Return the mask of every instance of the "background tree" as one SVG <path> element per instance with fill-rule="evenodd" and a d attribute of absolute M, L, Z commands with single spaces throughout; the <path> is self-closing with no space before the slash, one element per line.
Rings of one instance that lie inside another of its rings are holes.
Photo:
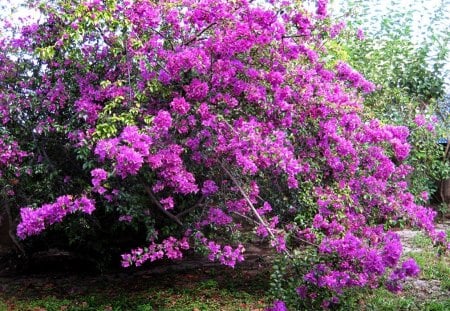
<path fill-rule="evenodd" d="M 435 203 L 444 201 L 439 189 L 440 183 L 450 177 L 449 163 L 443 147 L 436 144 L 439 138 L 448 137 L 448 119 L 441 117 L 441 110 L 438 106 L 446 92 L 449 79 L 448 71 L 449 55 L 448 50 L 450 35 L 447 18 L 449 6 L 445 1 L 437 3 L 417 2 L 411 3 L 411 7 L 405 7 L 403 3 L 392 1 L 388 4 L 377 1 L 344 1 L 339 13 L 349 12 L 349 35 L 341 37 L 341 44 L 344 48 L 338 54 L 377 85 L 377 90 L 365 97 L 366 118 L 377 118 L 387 123 L 407 125 L 411 134 L 408 140 L 411 145 L 411 152 L 407 161 L 414 169 L 409 178 L 410 191 L 415 194 L 417 199 L 424 203 L 432 199 Z M 447 206 L 443 203 L 441 211 L 445 214 Z M 389 6 L 389 10 L 381 10 L 380 6 L 385 8 Z"/>

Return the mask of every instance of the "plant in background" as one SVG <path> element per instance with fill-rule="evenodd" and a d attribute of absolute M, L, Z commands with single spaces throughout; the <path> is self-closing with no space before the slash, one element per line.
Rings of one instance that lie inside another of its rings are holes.
<path fill-rule="evenodd" d="M 87 231 L 111 234 L 110 228 L 132 227 L 145 236 L 129 241 L 135 246 L 120 256 L 124 267 L 162 259 L 179 259 L 190 249 L 203 253 L 211 260 L 232 267 L 246 258 L 241 232 L 251 226 L 255 235 L 267 241 L 279 255 L 283 268 L 275 269 L 277 308 L 334 307 L 348 291 L 384 285 L 397 293 L 404 279 L 419 274 L 412 260 L 400 261 L 402 248 L 398 235 L 383 228 L 386 222 L 400 218 L 426 231 L 437 245 L 447 249 L 445 233 L 437 231 L 433 224 L 435 212 L 418 204 L 407 188 L 406 179 L 412 168 L 405 162 L 410 150 L 407 127 L 386 124 L 376 119 L 365 121 L 362 96 L 375 90 L 375 85 L 343 61 L 329 62 L 327 49 L 338 36 L 344 24 L 332 22 L 327 16 L 327 1 L 319 1 L 314 13 L 287 1 L 270 1 L 265 7 L 245 0 L 143 1 L 74 1 L 58 0 L 40 3 L 41 21 L 21 28 L 19 36 L 2 38 L 2 57 L 10 60 L 17 72 L 12 79 L 4 77 L 12 70 L 2 66 L 0 106 L 5 116 L 3 126 L 21 149 L 34 156 L 29 159 L 30 177 L 17 182 L 15 191 L 39 190 L 32 196 L 7 196 L 9 202 L 20 208 L 21 220 L 17 234 L 22 238 L 34 236 L 49 227 L 68 234 L 68 223 L 76 222 Z M 54 170 L 54 175 L 37 175 L 41 167 Z M 86 235 L 87 243 L 96 243 L 95 235 Z"/>
<path fill-rule="evenodd" d="M 349 35 L 340 37 L 344 58 L 367 78 L 377 84 L 377 90 L 365 96 L 365 115 L 367 119 L 376 118 L 387 124 L 394 124 L 407 126 L 410 132 L 408 139 L 412 149 L 406 162 L 415 169 L 408 177 L 409 189 L 422 204 L 443 200 L 438 190 L 442 181 L 450 178 L 450 166 L 443 147 L 437 144 L 438 139 L 448 136 L 448 120 L 439 117 L 440 111 L 438 105 L 445 93 L 445 83 L 447 75 L 445 65 L 448 61 L 448 45 L 450 34 L 445 26 L 445 6 L 438 6 L 428 13 L 429 21 L 422 16 L 423 25 L 414 31 L 411 25 L 417 11 L 405 9 L 394 2 L 390 4 L 389 14 L 381 16 L 369 8 L 376 7 L 377 1 L 356 2 L 347 2 L 346 9 L 359 13 L 349 18 L 350 29 Z M 364 30 L 364 38 L 353 34 L 357 33 L 362 34 L 361 26 L 367 25 L 369 20 L 372 27 Z M 421 2 L 414 5 L 424 7 L 425 3 Z"/>

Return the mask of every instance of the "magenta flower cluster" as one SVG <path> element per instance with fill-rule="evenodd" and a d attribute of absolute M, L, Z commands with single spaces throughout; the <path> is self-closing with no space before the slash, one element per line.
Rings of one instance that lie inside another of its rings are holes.
<path fill-rule="evenodd" d="M 130 253 L 122 255 L 122 267 L 128 267 L 133 264 L 140 267 L 144 262 L 149 261 L 151 262 L 165 258 L 175 260 L 183 258 L 182 250 L 188 250 L 190 246 L 187 238 L 183 238 L 179 240 L 171 236 L 159 243 L 152 242 L 148 247 L 144 249 L 140 248 L 134 249 Z"/>
<path fill-rule="evenodd" d="M 178 144 L 170 144 L 160 149 L 156 149 L 167 134 L 168 129 L 171 127 L 172 119 L 170 115 L 167 111 L 159 111 L 153 120 L 154 126 L 147 130 L 147 133 L 140 133 L 136 126 L 128 126 L 124 128 L 120 136 L 116 138 L 99 140 L 95 148 L 95 153 L 101 161 L 112 160 L 112 165 L 113 175 L 121 177 L 123 179 L 131 175 L 136 175 L 143 166 L 147 166 L 157 172 L 159 177 L 158 181 L 153 188 L 155 192 L 160 192 L 166 187 L 174 190 L 175 192 L 185 194 L 198 192 L 198 187 L 195 181 L 194 176 L 185 169 L 181 157 L 183 150 Z M 104 192 L 99 183 L 106 178 L 106 172 L 100 168 L 92 172 L 93 177 L 92 182 L 97 191 Z"/>
<path fill-rule="evenodd" d="M 420 269 L 417 264 L 412 258 L 402 263 L 401 267 L 394 270 L 389 276 L 387 283 L 387 288 L 391 291 L 397 293 L 402 290 L 402 285 L 401 281 L 407 277 L 414 277 L 419 275 Z"/>
<path fill-rule="evenodd" d="M 222 245 L 219 243 L 206 238 L 202 232 L 198 231 L 198 232 L 193 233 L 194 240 L 201 245 L 207 250 L 208 254 L 208 259 L 212 261 L 218 261 L 222 264 L 234 268 L 237 263 L 244 261 L 244 255 L 245 249 L 243 245 L 241 244 L 234 248 L 230 245 Z"/>
<path fill-rule="evenodd" d="M 283 301 L 278 300 L 274 302 L 273 306 L 265 310 L 270 311 L 288 311 L 288 309 L 286 305 Z"/>
<path fill-rule="evenodd" d="M 26 237 L 39 234 L 49 226 L 60 222 L 68 215 L 80 211 L 84 213 L 91 214 L 95 209 L 94 201 L 86 197 L 75 199 L 71 196 L 68 195 L 57 198 L 55 202 L 50 204 L 45 204 L 36 209 L 29 207 L 21 208 L 21 222 L 17 227 L 17 236 L 22 239 L 26 238 Z"/>
<path fill-rule="evenodd" d="M 14 168 L 18 168 L 22 162 L 29 154 L 21 149 L 18 143 L 14 141 L 10 141 L 10 138 L 6 135 L 3 136 L 0 136 L 0 178 L 4 178 L 3 174 L 4 175 L 8 169 L 12 167 Z M 16 169 L 12 173 L 17 175 L 20 172 Z"/>

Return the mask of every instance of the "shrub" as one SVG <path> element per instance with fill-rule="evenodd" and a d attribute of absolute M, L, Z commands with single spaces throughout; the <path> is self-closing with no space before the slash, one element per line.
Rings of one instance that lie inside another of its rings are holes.
<path fill-rule="evenodd" d="M 151 1 L 71 1 L 57 0 L 40 4 L 43 21 L 21 28 L 19 36 L 2 38 L 2 58 L 12 62 L 15 72 L 2 65 L 2 92 L 0 107 L 4 111 L 2 128 L 28 156 L 23 166 L 31 171 L 16 184 L 8 184 L 10 191 L 4 198 L 22 207 L 18 235 L 22 238 L 36 234 L 59 221 L 67 234 L 66 214 L 83 229 L 97 232 L 118 224 L 146 231 L 146 246 L 136 240 L 136 248 L 122 255 L 122 265 L 126 267 L 164 258 L 179 259 L 188 248 L 203 253 L 210 259 L 231 267 L 244 260 L 245 248 L 241 240 L 242 232 L 251 225 L 256 236 L 269 242 L 281 256 L 274 292 L 291 307 L 332 306 L 350 289 L 376 287 L 382 282 L 393 291 L 400 291 L 403 278 L 418 275 L 417 265 L 412 260 L 400 261 L 402 248 L 398 235 L 384 229 L 383 223 L 401 218 L 427 231 L 436 244 L 446 247 L 445 233 L 435 231 L 433 223 L 435 212 L 416 204 L 404 181 L 411 169 L 405 162 L 410 150 L 407 127 L 363 120 L 363 94 L 374 90 L 375 86 L 345 62 L 329 63 L 324 42 L 334 40 L 343 26 L 327 19 L 327 1 L 318 1 L 316 12 L 310 12 L 293 2 L 272 0 L 263 7 L 245 0 Z M 31 190 L 37 191 L 31 195 L 13 196 Z M 275 306 L 281 308 L 286 304 L 280 301 Z"/>

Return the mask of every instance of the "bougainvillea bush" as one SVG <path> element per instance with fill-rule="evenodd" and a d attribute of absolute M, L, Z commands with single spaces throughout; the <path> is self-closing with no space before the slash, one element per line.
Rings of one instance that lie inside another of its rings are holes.
<path fill-rule="evenodd" d="M 277 301 L 274 308 L 334 307 L 349 290 L 384 286 L 397 293 L 404 279 L 419 274 L 418 266 L 412 259 L 400 260 L 402 249 L 398 234 L 384 228 L 386 221 L 402 218 L 413 226 L 425 229 L 437 245 L 447 248 L 445 234 L 435 230 L 433 223 L 435 212 L 415 203 L 405 180 L 412 168 L 404 164 L 410 150 L 407 127 L 381 124 L 378 120 L 363 121 L 363 94 L 374 90 L 374 85 L 343 61 L 327 61 L 326 44 L 339 35 L 342 25 L 328 19 L 326 1 L 318 1 L 316 11 L 308 11 L 296 2 L 284 1 L 253 2 L 244 0 L 90 1 L 55 0 L 39 4 L 40 21 L 10 31 L 2 38 L 0 84 L 1 132 L 7 144 L 1 144 L 2 196 L 21 211 L 16 235 L 25 242 L 57 226 L 66 233 L 75 221 L 81 229 L 105 232 L 105 226 L 138 228 L 146 236 L 121 256 L 123 268 L 163 259 L 180 259 L 192 249 L 231 268 L 245 259 L 246 234 L 251 230 L 258 239 L 266 240 L 279 255 L 274 272 L 273 292 Z"/>

